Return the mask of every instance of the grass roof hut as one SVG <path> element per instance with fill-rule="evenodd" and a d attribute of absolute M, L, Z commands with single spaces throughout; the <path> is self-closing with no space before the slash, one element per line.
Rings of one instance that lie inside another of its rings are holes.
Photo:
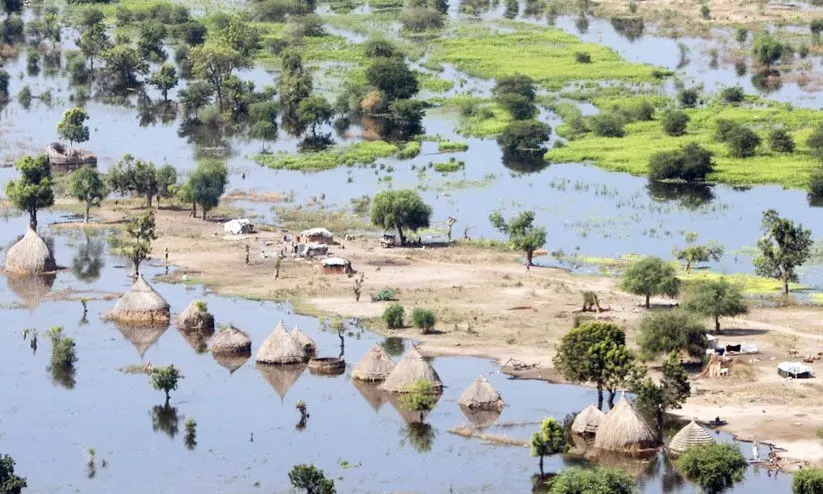
<path fill-rule="evenodd" d="M 168 324 L 164 325 L 155 325 L 151 326 L 139 325 L 119 325 L 118 328 L 125 338 L 136 348 L 142 360 L 146 352 L 162 335 L 168 328 Z"/>
<path fill-rule="evenodd" d="M 233 326 L 230 326 L 219 331 L 213 341 L 211 347 L 211 352 L 215 358 L 220 357 L 243 357 L 244 362 L 251 354 L 251 341 L 247 333 Z"/>
<path fill-rule="evenodd" d="M 306 359 L 306 355 L 304 350 L 298 341 L 289 334 L 281 321 L 270 335 L 266 339 L 258 350 L 255 357 L 256 362 L 262 364 L 278 365 L 304 363 Z"/>
<path fill-rule="evenodd" d="M 379 389 L 378 385 L 373 382 L 368 382 L 356 379 L 352 379 L 352 383 L 363 397 L 377 413 L 387 400 L 386 394 Z"/>
<path fill-rule="evenodd" d="M 379 344 L 374 344 L 355 366 L 351 374 L 353 380 L 358 381 L 376 382 L 385 380 L 394 369 L 396 365 Z"/>
<path fill-rule="evenodd" d="M 590 405 L 577 414 L 571 426 L 571 431 L 576 434 L 586 436 L 591 435 L 595 435 L 603 419 L 607 415 L 593 405 Z"/>
<path fill-rule="evenodd" d="M 684 452 L 687 448 L 701 444 L 713 442 L 714 440 L 707 430 L 693 419 L 678 432 L 675 435 L 669 443 L 668 450 L 672 455 L 678 455 Z"/>
<path fill-rule="evenodd" d="M 111 312 L 107 313 L 103 318 L 128 325 L 141 325 L 145 326 L 158 325 L 168 325 L 170 318 L 169 303 L 147 283 L 141 274 L 136 280 L 131 289 L 122 296 L 115 305 Z"/>
<path fill-rule="evenodd" d="M 474 410 L 495 410 L 500 411 L 503 406 L 503 401 L 499 394 L 492 386 L 485 377 L 479 376 L 463 393 L 458 400 L 459 406 Z"/>
<path fill-rule="evenodd" d="M 36 275 L 54 272 L 58 269 L 51 249 L 41 237 L 33 229 L 29 228 L 23 237 L 8 249 L 6 253 L 5 264 L 5 272 L 10 274 L 27 275 Z"/>
<path fill-rule="evenodd" d="M 657 444 L 655 433 L 635 410 L 624 395 L 615 406 L 601 421 L 595 436 L 594 447 L 598 449 L 612 451 L 621 451 L 635 453 L 642 453 L 654 448 Z"/>
<path fill-rule="evenodd" d="M 418 381 L 425 381 L 430 383 L 435 391 L 440 391 L 443 386 L 438 374 L 430 363 L 424 359 L 415 346 L 411 345 L 402 358 L 385 380 L 381 386 L 382 390 L 391 392 L 400 393 L 408 392 L 414 383 Z"/>
<path fill-rule="evenodd" d="M 307 357 L 315 355 L 317 351 L 317 346 L 314 340 L 297 327 L 295 326 L 291 332 L 291 337 L 296 340 L 303 349 L 306 356 Z"/>
<path fill-rule="evenodd" d="M 46 295 L 50 292 L 56 278 L 56 274 L 26 275 L 21 275 L 8 273 L 6 277 L 9 290 L 20 298 L 30 311 L 34 311 L 39 306 Z"/>
<path fill-rule="evenodd" d="M 267 365 L 258 363 L 256 366 L 266 380 L 275 390 L 277 394 L 283 401 L 288 391 L 304 372 L 306 365 L 302 363 L 290 365 Z"/>
<path fill-rule="evenodd" d="M 178 317 L 177 325 L 179 330 L 187 332 L 196 331 L 206 336 L 210 336 L 214 334 L 215 326 L 214 316 L 208 312 L 205 302 L 198 300 L 194 300 L 189 305 Z"/>

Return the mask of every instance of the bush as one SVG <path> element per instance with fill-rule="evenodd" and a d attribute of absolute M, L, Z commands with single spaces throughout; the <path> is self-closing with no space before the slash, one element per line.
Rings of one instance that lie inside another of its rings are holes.
<path fill-rule="evenodd" d="M 530 100 L 525 96 L 519 94 L 509 93 L 496 96 L 496 101 L 508 111 L 514 120 L 526 120 L 534 118 L 537 114 L 537 109 L 531 100 Z"/>
<path fill-rule="evenodd" d="M 669 110 L 664 115 L 662 123 L 663 123 L 663 128 L 665 133 L 671 136 L 683 136 L 686 132 L 687 125 L 690 119 L 684 112 L 676 110 Z"/>
<path fill-rule="evenodd" d="M 542 145 L 549 139 L 551 130 L 549 125 L 539 121 L 533 120 L 522 120 L 512 122 L 506 127 L 497 139 L 498 143 L 504 151 L 516 152 L 517 151 L 532 151 L 541 149 Z"/>
<path fill-rule="evenodd" d="M 395 290 L 386 288 L 381 290 L 376 294 L 372 297 L 372 301 L 376 302 L 387 301 L 395 301 L 399 300 L 397 294 Z"/>
<path fill-rule="evenodd" d="M 615 105 L 613 111 L 621 116 L 627 122 L 646 121 L 650 121 L 654 119 L 655 108 L 651 103 L 644 99 L 645 100 L 636 101 L 622 105 Z"/>
<path fill-rule="evenodd" d="M 575 58 L 578 63 L 584 63 L 586 64 L 591 63 L 592 59 L 590 54 L 586 52 L 576 52 L 575 54 Z"/>
<path fill-rule="evenodd" d="M 680 90 L 677 94 L 677 98 L 681 106 L 688 108 L 696 107 L 699 97 L 699 93 L 697 89 L 691 88 L 693 89 L 684 89 Z"/>
<path fill-rule="evenodd" d="M 707 175 L 713 171 L 712 153 L 696 143 L 688 143 L 679 150 L 658 152 L 650 158 L 649 171 L 649 180 L 661 180 L 680 179 L 688 182 L 704 180 Z"/>
<path fill-rule="evenodd" d="M 792 488 L 793 494 L 818 494 L 823 492 L 823 470 L 816 468 L 805 468 L 793 474 Z"/>
<path fill-rule="evenodd" d="M 809 182 L 809 188 L 807 198 L 812 205 L 818 205 L 823 204 L 823 165 L 817 165 L 811 172 Z"/>
<path fill-rule="evenodd" d="M 602 113 L 589 117 L 589 125 L 595 135 L 603 137 L 612 137 L 617 138 L 622 137 L 626 134 L 623 127 L 624 123 L 623 120 L 619 115 L 607 113 Z"/>
<path fill-rule="evenodd" d="M 433 329 L 436 322 L 436 318 L 433 312 L 427 309 L 415 308 L 412 312 L 411 318 L 414 326 L 426 333 Z"/>
<path fill-rule="evenodd" d="M 717 119 L 715 123 L 716 125 L 716 129 L 713 137 L 715 141 L 722 142 L 726 142 L 731 134 L 736 131 L 736 129 L 740 127 L 740 125 L 734 122 L 724 119 Z"/>
<path fill-rule="evenodd" d="M 795 144 L 792 137 L 787 130 L 781 127 L 775 127 L 770 131 L 769 138 L 770 147 L 774 152 L 785 153 L 792 153 L 795 149 Z"/>
<path fill-rule="evenodd" d="M 810 49 L 808 45 L 802 42 L 798 49 L 798 55 L 803 59 L 807 58 L 810 53 Z"/>
<path fill-rule="evenodd" d="M 385 309 L 382 317 L 389 329 L 393 329 L 402 328 L 404 323 L 405 310 L 401 304 L 394 304 Z"/>
<path fill-rule="evenodd" d="M 742 87 L 738 86 L 731 87 L 725 88 L 721 91 L 721 97 L 724 102 L 731 103 L 738 103 L 743 101 L 745 96 Z"/>
<path fill-rule="evenodd" d="M 761 142 L 761 138 L 753 131 L 749 127 L 739 126 L 731 130 L 731 133 L 727 135 L 726 142 L 730 155 L 736 158 L 744 158 L 753 156 Z"/>
<path fill-rule="evenodd" d="M 722 443 L 707 443 L 687 448 L 675 463 L 686 478 L 696 483 L 706 492 L 721 492 L 732 487 L 734 483 L 743 480 L 745 470 L 748 464 L 737 445 Z"/>
<path fill-rule="evenodd" d="M 405 10 L 400 18 L 404 29 L 413 32 L 423 32 L 428 30 L 439 29 L 443 26 L 443 17 L 436 9 L 425 7 L 416 7 Z"/>
<path fill-rule="evenodd" d="M 414 411 L 425 412 L 433 409 L 439 399 L 439 394 L 434 388 L 431 382 L 423 380 L 416 380 L 401 399 L 401 404 L 405 409 Z"/>
<path fill-rule="evenodd" d="M 807 144 L 810 149 L 812 154 L 819 159 L 823 159 L 823 124 L 820 124 L 809 136 L 807 139 Z"/>

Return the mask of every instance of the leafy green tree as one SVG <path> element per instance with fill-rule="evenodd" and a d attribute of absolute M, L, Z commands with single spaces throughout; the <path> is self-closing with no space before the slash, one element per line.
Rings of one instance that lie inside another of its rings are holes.
<path fill-rule="evenodd" d="M 109 84 L 116 90 L 122 90 L 137 87 L 140 83 L 138 76 L 146 74 L 149 69 L 148 64 L 142 60 L 136 50 L 128 46 L 122 45 L 116 45 L 102 53 L 102 57 L 104 64 L 104 74 L 107 76 Z"/>
<path fill-rule="evenodd" d="M 588 118 L 589 127 L 596 136 L 618 138 L 623 137 L 625 134 L 623 117 L 616 113 L 599 113 Z"/>
<path fill-rule="evenodd" d="M 721 92 L 721 98 L 724 102 L 729 103 L 739 103 L 744 101 L 745 95 L 742 87 L 738 86 L 734 86 L 725 88 Z"/>
<path fill-rule="evenodd" d="M 744 27 L 738 27 L 735 32 L 735 39 L 738 43 L 742 44 L 746 42 L 748 38 L 749 30 Z"/>
<path fill-rule="evenodd" d="M 811 205 L 820 205 L 823 201 L 823 164 L 819 164 L 814 167 L 810 173 L 808 187 L 807 199 Z"/>
<path fill-rule="evenodd" d="M 544 143 L 549 140 L 551 129 L 549 125 L 536 120 L 520 120 L 509 123 L 497 139 L 498 143 L 503 150 L 512 152 L 523 151 L 541 151 Z"/>
<path fill-rule="evenodd" d="M 61 120 L 57 126 L 58 133 L 61 137 L 70 141 L 70 147 L 75 142 L 84 142 L 89 140 L 89 127 L 85 123 L 89 118 L 87 113 L 82 107 L 75 107 L 65 111 Z"/>
<path fill-rule="evenodd" d="M 4 190 L 5 194 L 16 208 L 29 214 L 30 220 L 29 227 L 36 230 L 37 226 L 37 210 L 52 206 L 54 202 L 53 182 L 48 158 L 44 153 L 35 157 L 27 155 L 16 162 L 16 167 L 22 176 L 18 179 L 8 181 Z"/>
<path fill-rule="evenodd" d="M 783 284 L 784 294 L 789 295 L 789 282 L 796 282 L 798 278 L 795 269 L 806 262 L 810 257 L 812 244 L 811 231 L 803 228 L 800 224 L 796 225 L 791 220 L 780 217 L 773 208 L 764 212 L 762 220 L 762 227 L 763 237 L 757 240 L 757 247 L 760 253 L 754 260 L 755 271 L 759 275 L 780 280 Z"/>
<path fill-rule="evenodd" d="M 400 401 L 402 406 L 408 410 L 419 412 L 427 412 L 434 409 L 439 399 L 439 394 L 434 388 L 430 381 L 422 380 L 416 380 L 407 391 Z"/>
<path fill-rule="evenodd" d="M 393 228 L 397 230 L 401 246 L 406 243 L 405 231 L 410 230 L 414 231 L 429 227 L 432 211 L 431 207 L 424 203 L 419 194 L 413 190 L 406 189 L 402 190 L 389 190 L 378 193 L 372 200 L 371 221 L 373 225 L 387 229 Z"/>
<path fill-rule="evenodd" d="M 178 93 L 181 105 L 186 118 L 191 119 L 196 118 L 198 112 L 203 108 L 209 104 L 214 93 L 213 87 L 209 84 L 203 81 L 193 81 L 187 85 L 187 87 L 179 90 Z"/>
<path fill-rule="evenodd" d="M 772 150 L 779 153 L 793 153 L 795 149 L 795 143 L 790 133 L 784 127 L 773 127 L 769 134 L 769 143 Z"/>
<path fill-rule="evenodd" d="M 403 28 L 407 31 L 418 33 L 442 28 L 444 20 L 444 16 L 440 12 L 433 8 L 429 7 L 411 7 L 404 10 L 400 18 Z"/>
<path fill-rule="evenodd" d="M 302 58 L 298 52 L 290 51 L 282 55 L 281 71 L 281 75 L 279 80 L 278 89 L 281 106 L 285 114 L 292 115 L 296 118 L 297 109 L 302 100 L 309 97 L 311 93 L 313 85 L 312 79 L 310 73 L 303 67 Z"/>
<path fill-rule="evenodd" d="M 418 91 L 419 87 L 416 75 L 411 71 L 403 60 L 382 58 L 374 60 L 370 67 L 366 70 L 366 79 L 369 84 L 383 93 L 389 102 L 399 99 L 408 99 L 415 95 Z"/>
<path fill-rule="evenodd" d="M 768 68 L 779 60 L 783 55 L 784 49 L 784 45 L 767 33 L 763 33 L 755 37 L 752 50 L 755 60 L 761 65 Z"/>
<path fill-rule="evenodd" d="M 88 223 L 90 207 L 99 206 L 102 200 L 108 192 L 104 181 L 100 173 L 94 168 L 88 166 L 84 166 L 72 173 L 69 188 L 69 193 L 85 205 L 84 223 Z"/>
<path fill-rule="evenodd" d="M 163 41 L 167 34 L 166 28 L 161 22 L 145 22 L 140 25 L 137 43 L 137 50 L 141 57 L 153 61 L 164 61 L 168 56 L 163 48 Z"/>
<path fill-rule="evenodd" d="M 718 261 L 722 257 L 724 250 L 722 246 L 714 242 L 708 242 L 707 244 L 701 245 L 695 244 L 687 246 L 681 249 L 675 249 L 674 254 L 677 259 L 685 263 L 685 269 L 688 272 L 693 264 L 700 263 L 705 263 L 711 260 Z"/>
<path fill-rule="evenodd" d="M 695 142 L 690 142 L 677 150 L 663 151 L 654 154 L 650 159 L 648 176 L 650 180 L 667 180 L 678 179 L 688 182 L 701 181 L 705 179 L 707 175 L 713 171 L 712 153 Z"/>
<path fill-rule="evenodd" d="M 489 220 L 494 227 L 502 233 L 508 235 L 511 246 L 516 249 L 525 252 L 528 264 L 532 264 L 534 251 L 540 248 L 545 244 L 547 232 L 544 227 L 536 227 L 534 224 L 535 214 L 532 210 L 522 212 L 507 223 L 499 211 L 495 211 L 489 216 Z"/>
<path fill-rule="evenodd" d="M 732 317 L 748 312 L 741 289 L 738 285 L 731 283 L 723 277 L 717 280 L 703 280 L 695 283 L 687 289 L 683 303 L 683 308 L 688 311 L 714 318 L 716 332 L 720 330 L 720 317 Z"/>
<path fill-rule="evenodd" d="M 111 190 L 123 194 L 129 194 L 134 193 L 146 196 L 146 207 L 152 207 L 154 197 L 158 194 L 159 186 L 156 166 L 151 162 L 140 160 L 136 160 L 131 154 L 126 154 L 119 162 L 112 166 L 107 177 Z"/>
<path fill-rule="evenodd" d="M 663 364 L 662 377 L 658 385 L 648 377 L 644 380 L 636 379 L 630 388 L 635 397 L 633 402 L 640 413 L 656 423 L 658 437 L 662 438 L 664 416 L 667 411 L 680 408 L 690 395 L 691 391 L 688 375 L 681 365 L 676 352 L 671 352 Z"/>
<path fill-rule="evenodd" d="M 139 266 L 147 257 L 151 250 L 151 242 L 156 239 L 155 228 L 155 217 L 153 209 L 148 209 L 133 219 L 127 224 L 126 231 L 127 237 L 122 239 L 118 239 L 116 246 L 116 251 L 133 262 L 133 276 L 139 275 Z"/>
<path fill-rule="evenodd" d="M 175 188 L 175 196 L 178 200 L 184 204 L 191 204 L 191 212 L 190 217 L 195 218 L 197 217 L 197 213 L 196 206 L 197 203 L 193 193 L 192 184 L 188 181 Z"/>
<path fill-rule="evenodd" d="M 670 110 L 664 113 L 663 120 L 662 122 L 664 131 L 667 135 L 674 136 L 681 136 L 685 134 L 688 123 L 690 119 L 686 113 L 678 110 Z"/>
<path fill-rule="evenodd" d="M 412 324 L 419 329 L 425 334 L 432 330 L 435 326 L 436 322 L 436 316 L 431 310 L 420 308 L 414 308 L 411 315 Z"/>
<path fill-rule="evenodd" d="M 812 154 L 814 156 L 823 162 L 823 123 L 820 123 L 815 129 L 809 136 L 807 139 L 807 146 L 809 147 Z"/>
<path fill-rule="evenodd" d="M 220 198 L 224 192 L 228 179 L 228 170 L 223 162 L 211 160 L 199 163 L 189 180 L 190 185 L 194 201 L 201 206 L 202 220 L 206 220 L 206 214 L 212 209 L 219 205 Z"/>
<path fill-rule="evenodd" d="M 13 14 L 18 14 L 22 12 L 23 6 L 23 0 L 3 0 L 3 11 L 7 14 L 7 19 Z"/>
<path fill-rule="evenodd" d="M 530 453 L 532 457 L 539 457 L 539 468 L 541 476 L 544 476 L 544 457 L 560 453 L 565 453 L 569 448 L 566 438 L 566 434 L 562 425 L 552 418 L 545 418 L 542 423 L 540 429 L 532 434 L 530 442 Z"/>
<path fill-rule="evenodd" d="M 625 332 L 615 325 L 594 320 L 572 329 L 562 337 L 557 352 L 553 360 L 554 367 L 566 379 L 575 383 L 593 382 L 598 390 L 598 408 L 602 408 L 604 389 L 610 392 L 609 403 L 613 404 L 614 396 L 618 387 L 626 381 L 635 370 L 635 362 L 633 354 L 625 347 Z"/>
<path fill-rule="evenodd" d="M 818 494 L 823 493 L 823 470 L 819 468 L 812 468 L 808 467 L 794 473 L 792 481 L 792 490 L 793 494 Z"/>
<path fill-rule="evenodd" d="M 95 59 L 99 59 L 103 53 L 112 48 L 112 43 L 106 31 L 106 27 L 103 22 L 99 21 L 88 25 L 85 25 L 81 31 L 80 36 L 75 42 L 89 63 L 90 70 L 94 72 L 94 63 Z"/>
<path fill-rule="evenodd" d="M 164 63 L 159 70 L 153 73 L 149 79 L 149 83 L 160 91 L 163 96 L 164 101 L 168 101 L 168 91 L 177 86 L 179 80 L 175 66 L 170 63 Z"/>
<path fill-rule="evenodd" d="M 558 474 L 551 483 L 550 494 L 635 494 L 637 491 L 635 483 L 625 472 L 616 469 L 594 468 L 567 468 Z"/>
<path fill-rule="evenodd" d="M 522 95 L 510 93 L 506 93 L 496 97 L 496 102 L 507 110 L 515 120 L 526 120 L 533 119 L 538 113 L 537 109 L 533 102 Z"/>
<path fill-rule="evenodd" d="M 389 329 L 403 328 L 405 311 L 402 305 L 398 304 L 393 304 L 386 308 L 382 316 L 382 318 L 386 323 Z"/>
<path fill-rule="evenodd" d="M 727 136 L 725 141 L 729 150 L 730 156 L 738 158 L 745 158 L 754 156 L 757 148 L 761 144 L 761 139 L 754 131 L 747 127 L 743 126 L 736 126 Z"/>
<path fill-rule="evenodd" d="M 366 41 L 363 45 L 363 52 L 366 59 L 383 58 L 403 58 L 403 54 L 393 42 L 380 38 L 374 38 Z"/>
<path fill-rule="evenodd" d="M 178 369 L 172 364 L 165 367 L 153 368 L 150 375 L 150 380 L 154 389 L 164 391 L 165 395 L 165 406 L 168 406 L 170 398 L 170 391 L 176 390 L 178 386 L 178 382 L 182 377 Z"/>
<path fill-rule="evenodd" d="M 676 461 L 677 466 L 686 478 L 698 484 L 704 492 L 712 494 L 720 493 L 732 487 L 735 483 L 743 480 L 748 463 L 740 451 L 738 446 L 733 444 L 712 442 L 698 445 L 687 448 Z"/>
<path fill-rule="evenodd" d="M 294 488 L 304 490 L 306 494 L 336 494 L 333 480 L 326 478 L 323 471 L 318 469 L 313 465 L 300 464 L 293 467 L 288 475 L 291 483 Z"/>
<path fill-rule="evenodd" d="M 156 170 L 155 174 L 157 183 L 157 191 L 156 195 L 158 199 L 158 207 L 159 207 L 159 198 L 172 198 L 175 194 L 175 188 L 177 181 L 177 169 L 171 165 L 165 165 Z"/>
<path fill-rule="evenodd" d="M 534 80 L 530 77 L 522 74 L 512 74 L 514 75 L 504 76 L 496 79 L 494 87 L 492 91 L 496 99 L 505 94 L 515 94 L 523 96 L 529 101 L 534 102 L 536 98 L 536 88 Z"/>
<path fill-rule="evenodd" d="M 20 494 L 25 487 L 27 487 L 27 482 L 26 478 L 15 475 L 15 460 L 10 456 L 5 454 L 0 456 L 0 491 L 4 494 Z"/>
<path fill-rule="evenodd" d="M 312 134 L 316 136 L 316 126 L 329 123 L 334 115 L 334 111 L 332 107 L 324 97 L 320 96 L 311 96 L 300 101 L 297 110 L 297 117 L 299 122 L 303 125 L 311 127 Z"/>
<path fill-rule="evenodd" d="M 704 355 L 707 344 L 704 325 L 693 314 L 678 310 L 667 310 L 647 313 L 641 321 L 637 341 L 645 358 L 654 358 L 663 353 L 684 351 L 692 356 L 700 358 Z"/>
<path fill-rule="evenodd" d="M 687 108 L 692 108 L 696 106 L 698 102 L 699 98 L 699 94 L 698 90 L 694 88 L 688 89 L 681 89 L 677 94 L 677 98 L 681 106 Z"/>
<path fill-rule="evenodd" d="M 675 268 L 670 264 L 657 257 L 646 257 L 631 264 L 626 270 L 620 285 L 621 290 L 634 294 L 645 296 L 645 307 L 650 309 L 650 296 L 655 295 L 662 295 L 674 297 L 679 293 L 680 282 L 676 275 Z"/>
<path fill-rule="evenodd" d="M 251 61 L 238 51 L 230 47 L 213 42 L 208 42 L 202 45 L 193 47 L 190 53 L 193 74 L 205 80 L 211 84 L 217 97 L 218 109 L 222 112 L 224 108 L 224 86 L 229 77 L 237 70 L 251 67 Z"/>

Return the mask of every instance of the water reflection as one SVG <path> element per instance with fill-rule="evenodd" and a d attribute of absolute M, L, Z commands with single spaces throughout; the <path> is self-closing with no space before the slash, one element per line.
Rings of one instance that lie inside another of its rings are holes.
<path fill-rule="evenodd" d="M 50 292 L 56 279 L 56 275 L 52 274 L 40 275 L 15 275 L 10 273 L 6 275 L 7 285 L 10 291 L 14 293 L 25 305 L 32 312 L 38 308 L 44 299 Z"/>
<path fill-rule="evenodd" d="M 150 347 L 155 344 L 158 340 L 168 328 L 168 324 L 164 325 L 147 326 L 127 325 L 120 325 L 118 328 L 125 339 L 129 341 L 134 346 L 142 360 L 145 354 Z"/>
<path fill-rule="evenodd" d="M 410 422 L 400 431 L 401 437 L 401 446 L 408 444 L 419 453 L 427 453 L 431 450 L 437 435 L 437 430 L 432 426 L 428 424 L 420 422 Z"/>
<path fill-rule="evenodd" d="M 689 210 L 696 210 L 705 206 L 711 202 L 714 198 L 714 194 L 712 188 L 709 184 L 699 184 L 679 182 L 663 182 L 650 180 L 647 184 L 647 190 L 651 198 L 656 201 L 675 201 L 681 206 Z"/>
<path fill-rule="evenodd" d="M 85 242 L 79 246 L 72 260 L 72 272 L 77 279 L 85 283 L 90 283 L 95 281 L 99 278 L 101 270 L 105 265 L 105 261 L 103 257 L 104 241 L 102 237 L 97 237 L 91 236 L 88 230 L 84 230 Z"/>
<path fill-rule="evenodd" d="M 539 172 L 548 167 L 548 163 L 543 158 L 546 151 L 543 147 L 539 150 L 535 151 L 529 151 L 511 150 L 507 149 L 502 151 L 502 162 L 505 167 L 513 171 L 520 173 L 527 174 Z"/>
<path fill-rule="evenodd" d="M 405 351 L 404 340 L 398 337 L 386 337 L 380 344 L 389 356 L 394 357 L 398 357 L 402 355 Z"/>
<path fill-rule="evenodd" d="M 293 386 L 303 373 L 306 368 L 306 364 L 271 365 L 255 364 L 258 370 L 275 391 L 283 402 L 288 391 Z"/>
<path fill-rule="evenodd" d="M 165 405 L 154 405 L 150 411 L 150 415 L 152 419 L 152 429 L 156 432 L 162 432 L 172 439 L 176 436 L 179 430 L 179 419 L 176 407 L 172 407 L 167 402 Z"/>

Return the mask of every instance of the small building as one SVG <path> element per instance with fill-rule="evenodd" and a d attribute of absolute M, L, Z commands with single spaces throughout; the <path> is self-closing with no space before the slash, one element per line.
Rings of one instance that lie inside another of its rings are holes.
<path fill-rule="evenodd" d="M 168 326 L 170 319 L 170 308 L 168 302 L 146 282 L 142 275 L 138 275 L 136 280 L 130 290 L 121 297 L 110 312 L 104 315 L 104 319 L 112 320 L 116 323 L 147 326 L 153 326 L 157 325 Z"/>
<path fill-rule="evenodd" d="M 352 272 L 351 264 L 350 261 L 336 257 L 333 257 L 322 260 L 321 262 L 323 274 L 347 274 Z"/>
<path fill-rule="evenodd" d="M 40 275 L 46 273 L 52 273 L 58 270 L 52 250 L 49 246 L 33 229 L 29 228 L 23 237 L 6 251 L 5 265 L 4 267 L 6 274 L 29 275 Z"/>
<path fill-rule="evenodd" d="M 382 390 L 394 393 L 407 393 L 417 381 L 424 381 L 430 383 L 434 391 L 440 393 L 443 386 L 439 376 L 433 367 L 420 353 L 415 346 L 411 346 L 385 380 L 381 386 Z"/>
<path fill-rule="evenodd" d="M 244 218 L 240 218 L 231 220 L 225 223 L 223 227 L 224 233 L 236 235 L 243 234 L 249 234 L 254 233 L 254 227 L 252 223 L 248 219 Z"/>
<path fill-rule="evenodd" d="M 324 228 L 312 228 L 302 231 L 300 234 L 300 241 L 306 243 L 315 243 L 327 245 L 331 245 L 335 244 L 334 237 L 331 232 Z"/>
<path fill-rule="evenodd" d="M 500 395 L 492 386 L 484 376 L 479 376 L 463 393 L 458 400 L 459 406 L 472 410 L 493 410 L 500 411 L 503 406 L 503 401 Z"/>
<path fill-rule="evenodd" d="M 607 415 L 593 405 L 590 405 L 577 414 L 571 426 L 571 431 L 576 434 L 584 436 L 591 436 L 595 435 L 602 421 Z"/>
<path fill-rule="evenodd" d="M 67 147 L 61 143 L 52 143 L 46 147 L 49 164 L 53 171 L 58 172 L 66 172 L 75 170 L 83 166 L 97 167 L 97 156 L 90 152 L 82 149 L 71 147 Z"/>
<path fill-rule="evenodd" d="M 594 447 L 603 450 L 633 453 L 644 453 L 653 450 L 657 445 L 657 440 L 654 432 L 632 406 L 623 395 L 620 400 L 601 421 L 595 436 Z"/>
<path fill-rule="evenodd" d="M 689 423 L 680 430 L 670 441 L 668 449 L 669 453 L 675 456 L 682 454 L 687 448 L 701 444 L 710 443 L 714 441 L 708 431 L 692 419 Z"/>
<path fill-rule="evenodd" d="M 394 369 L 396 365 L 386 353 L 384 349 L 376 343 L 363 357 L 356 365 L 352 371 L 351 375 L 353 380 L 358 381 L 376 382 L 385 380 Z"/>
<path fill-rule="evenodd" d="M 256 354 L 255 361 L 260 364 L 277 365 L 300 364 L 304 363 L 307 359 L 306 353 L 302 345 L 287 332 L 281 320 L 274 330 L 264 341 Z"/>
<path fill-rule="evenodd" d="M 778 373 L 781 377 L 788 378 L 788 377 L 795 378 L 809 378 L 814 377 L 814 372 L 810 367 L 798 362 L 783 362 L 778 365 Z"/>

